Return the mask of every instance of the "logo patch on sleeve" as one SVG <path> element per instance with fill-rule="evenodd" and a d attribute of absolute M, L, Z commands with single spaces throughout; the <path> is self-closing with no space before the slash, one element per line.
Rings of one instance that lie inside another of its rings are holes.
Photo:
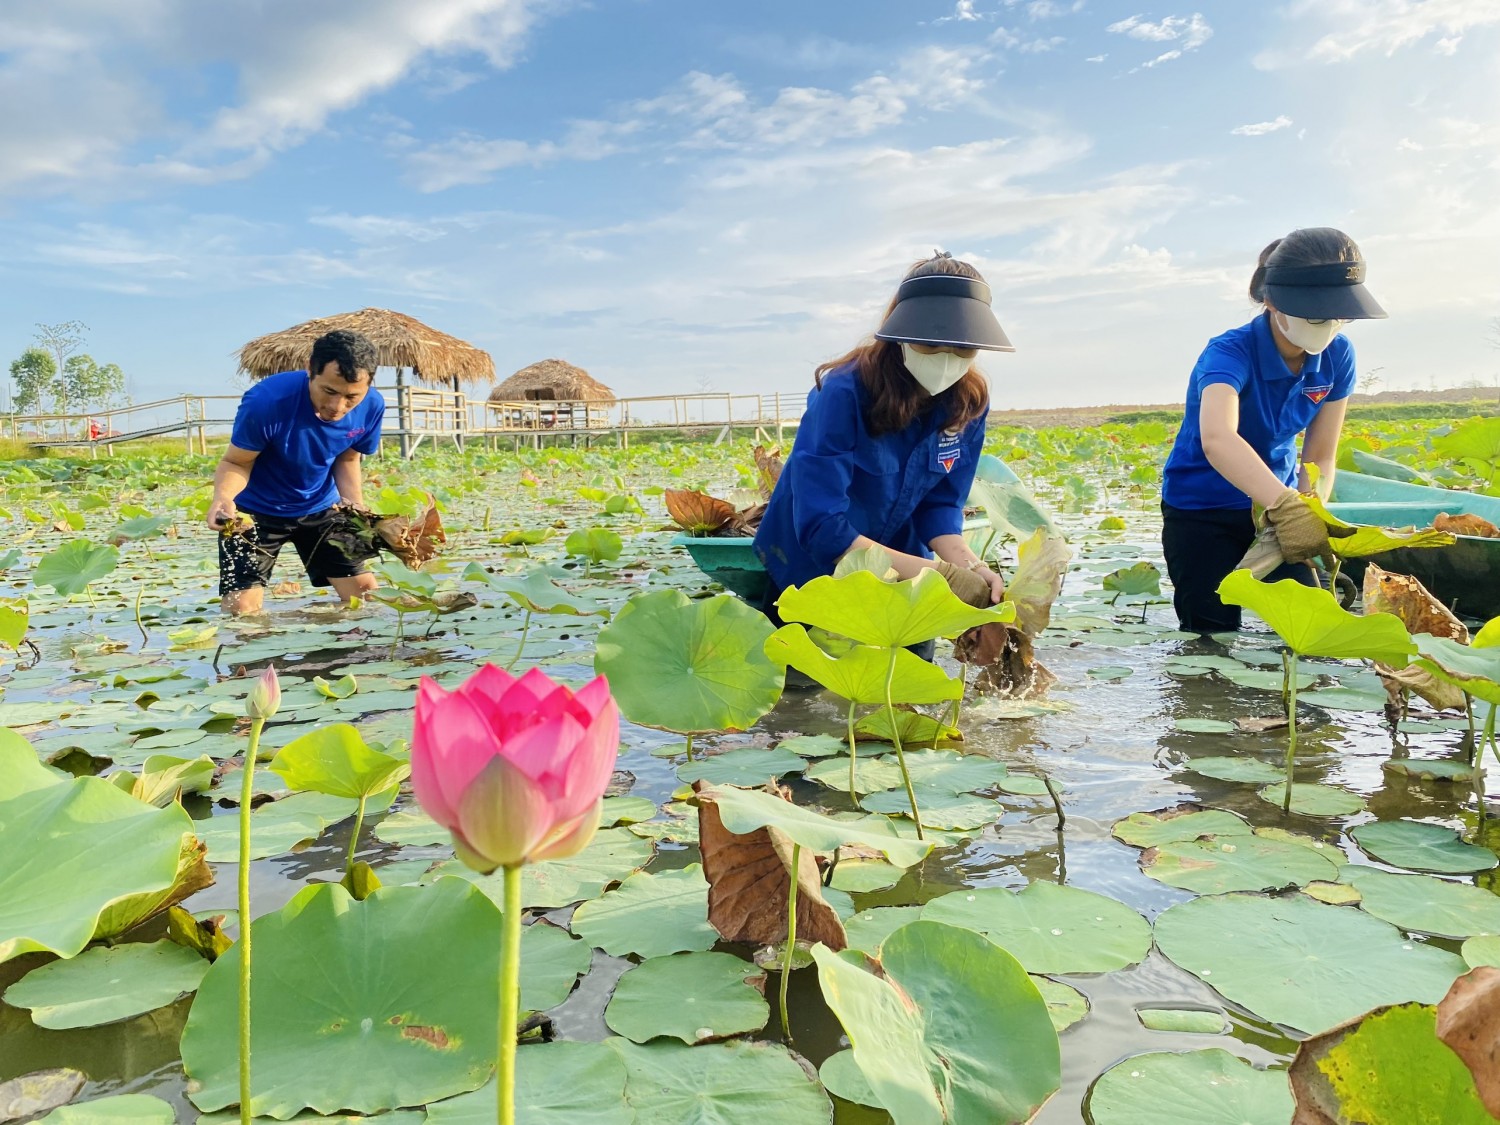
<path fill-rule="evenodd" d="M 946 473 L 951 473 L 952 468 L 961 458 L 961 433 L 952 433 L 944 432 L 939 435 L 935 458 L 936 464 Z"/>
<path fill-rule="evenodd" d="M 1303 390 L 1304 395 L 1314 404 L 1320 404 L 1332 390 L 1331 384 L 1319 387 L 1308 387 Z"/>

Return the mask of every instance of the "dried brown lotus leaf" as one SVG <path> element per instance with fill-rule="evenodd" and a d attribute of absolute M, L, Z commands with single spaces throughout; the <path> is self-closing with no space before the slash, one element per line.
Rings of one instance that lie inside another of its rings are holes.
<path fill-rule="evenodd" d="M 1448 532 L 1457 535 L 1465 535 L 1486 538 L 1500 538 L 1500 527 L 1478 515 L 1467 513 L 1454 514 L 1440 513 L 1433 521 L 1432 525 L 1435 530 Z"/>
<path fill-rule="evenodd" d="M 672 519 L 681 527 L 690 532 L 700 534 L 715 532 L 723 528 L 736 517 L 735 508 L 728 502 L 694 490 L 667 490 L 664 494 L 665 504 Z"/>

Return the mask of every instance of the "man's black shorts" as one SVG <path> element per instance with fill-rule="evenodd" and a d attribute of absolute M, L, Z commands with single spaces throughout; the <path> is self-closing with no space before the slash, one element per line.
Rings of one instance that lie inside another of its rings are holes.
<path fill-rule="evenodd" d="M 331 579 L 351 577 L 367 572 L 366 562 L 377 554 L 367 539 L 362 540 L 341 510 L 335 507 L 300 517 L 280 517 L 239 511 L 255 522 L 249 531 L 219 538 L 220 596 L 251 588 L 269 585 L 272 572 L 282 546 L 289 542 L 294 546 L 314 587 L 328 587 Z"/>

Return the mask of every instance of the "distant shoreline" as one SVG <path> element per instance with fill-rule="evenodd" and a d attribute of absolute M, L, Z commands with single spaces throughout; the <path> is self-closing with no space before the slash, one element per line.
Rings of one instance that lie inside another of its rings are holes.
<path fill-rule="evenodd" d="M 1180 415 L 1183 407 L 1181 402 L 1161 404 L 1114 404 L 1086 407 L 1061 407 L 990 411 L 989 426 L 1032 427 L 1101 425 L 1124 416 L 1160 414 Z M 1383 391 L 1372 394 L 1356 393 L 1350 397 L 1351 407 L 1412 407 L 1427 404 L 1468 404 L 1500 413 L 1500 388 L 1459 387 L 1434 390 Z"/>

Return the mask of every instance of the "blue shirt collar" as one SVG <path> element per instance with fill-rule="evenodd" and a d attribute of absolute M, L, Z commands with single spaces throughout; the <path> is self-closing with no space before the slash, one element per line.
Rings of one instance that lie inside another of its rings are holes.
<path fill-rule="evenodd" d="M 1270 323 L 1269 309 L 1258 317 L 1253 328 L 1258 369 L 1264 379 L 1281 380 L 1320 375 L 1322 353 L 1305 355 L 1301 373 L 1293 374 L 1277 348 Z"/>

